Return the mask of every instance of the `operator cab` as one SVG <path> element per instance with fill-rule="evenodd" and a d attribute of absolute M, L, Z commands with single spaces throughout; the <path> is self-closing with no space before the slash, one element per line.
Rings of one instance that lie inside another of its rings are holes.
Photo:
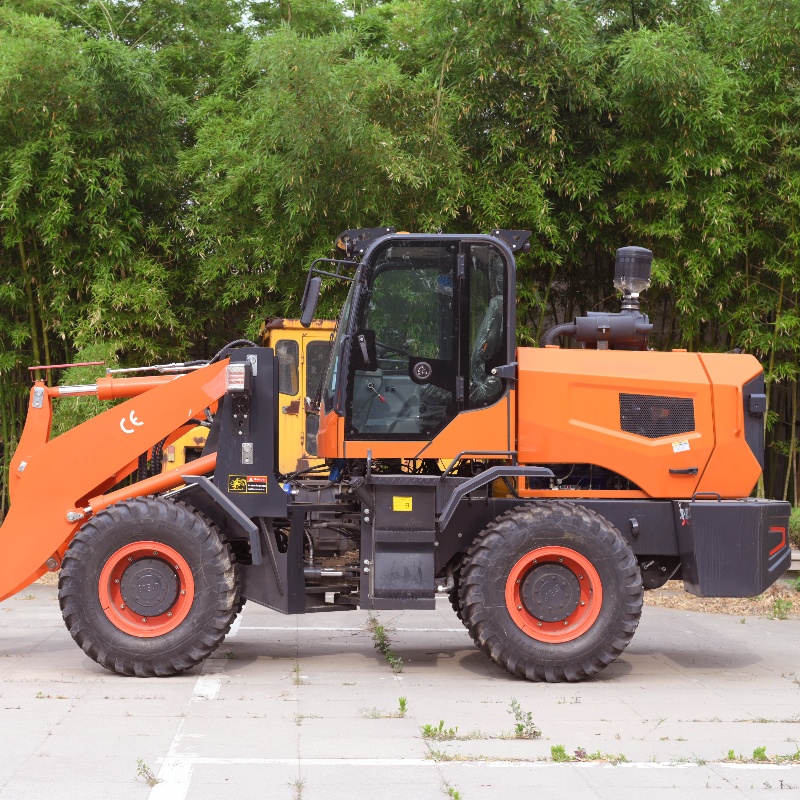
<path fill-rule="evenodd" d="M 460 413 L 493 405 L 505 396 L 508 382 L 492 371 L 514 361 L 515 347 L 514 305 L 508 299 L 514 296 L 514 249 L 523 248 L 527 235 L 512 245 L 498 236 L 391 234 L 378 237 L 361 248 L 361 258 L 341 316 L 321 396 L 323 418 L 332 411 L 345 419 L 345 440 L 431 440 Z"/>

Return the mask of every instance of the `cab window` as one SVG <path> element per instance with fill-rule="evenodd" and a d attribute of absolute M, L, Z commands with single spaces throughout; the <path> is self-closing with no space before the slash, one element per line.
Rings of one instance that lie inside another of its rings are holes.
<path fill-rule="evenodd" d="M 469 323 L 468 330 L 469 354 L 468 377 L 469 381 L 468 404 L 471 409 L 493 404 L 503 394 L 503 381 L 490 373 L 492 369 L 506 363 L 505 274 L 505 264 L 501 254 L 493 245 L 472 245 L 469 250 Z"/>
<path fill-rule="evenodd" d="M 313 341 L 308 343 L 306 350 L 306 380 L 305 395 L 312 401 L 316 400 L 320 387 L 329 360 L 332 343 L 330 341 Z"/>
<path fill-rule="evenodd" d="M 279 393 L 292 396 L 299 394 L 299 344 L 293 340 L 281 340 L 276 343 L 275 352 L 278 362 L 279 382 Z"/>

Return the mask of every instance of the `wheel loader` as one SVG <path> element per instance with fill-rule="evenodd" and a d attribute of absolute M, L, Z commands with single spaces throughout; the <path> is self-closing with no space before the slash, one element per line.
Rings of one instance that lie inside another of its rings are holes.
<path fill-rule="evenodd" d="M 644 591 L 678 578 L 692 595 L 721 597 L 756 596 L 777 580 L 789 565 L 788 503 L 750 498 L 763 466 L 765 398 L 763 370 L 752 355 L 649 351 L 650 322 L 638 303 L 649 282 L 652 253 L 640 247 L 617 250 L 615 284 L 623 296 L 619 313 L 591 313 L 548 331 L 540 347 L 516 347 L 515 258 L 528 249 L 529 231 L 498 230 L 479 235 L 401 233 L 388 227 L 345 231 L 338 240 L 338 257 L 312 262 L 302 302 L 301 323 L 311 325 L 323 280 L 349 284 L 318 395 L 308 403 L 317 417 L 316 447 L 328 470 L 324 478 L 279 464 L 279 361 L 273 348 L 237 340 L 210 359 L 128 377 L 108 375 L 89 386 L 32 386 L 27 423 L 12 463 L 10 510 L 0 531 L 0 599 L 8 598 L 48 571 L 60 570 L 59 601 L 67 628 L 88 657 L 123 675 L 168 676 L 196 666 L 220 644 L 245 600 L 288 614 L 353 610 L 434 609 L 437 594 L 447 594 L 473 640 L 488 657 L 513 675 L 533 681 L 576 681 L 594 675 L 621 655 L 639 625 Z M 138 460 L 160 442 L 167 447 L 199 422 L 211 426 L 200 457 L 174 470 L 135 480 Z M 55 439 L 49 439 L 53 402 L 81 395 L 123 401 Z"/>

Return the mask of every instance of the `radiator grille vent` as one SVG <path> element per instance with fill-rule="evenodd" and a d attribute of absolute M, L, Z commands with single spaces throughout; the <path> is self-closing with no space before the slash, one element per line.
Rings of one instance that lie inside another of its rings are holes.
<path fill-rule="evenodd" d="M 663 437 L 695 431 L 694 407 L 692 398 L 682 398 L 635 394 L 620 393 L 620 426 L 623 431 L 653 439 Z"/>

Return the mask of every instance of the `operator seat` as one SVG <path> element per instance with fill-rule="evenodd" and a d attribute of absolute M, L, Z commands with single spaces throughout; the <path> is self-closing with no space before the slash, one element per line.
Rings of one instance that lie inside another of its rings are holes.
<path fill-rule="evenodd" d="M 473 346 L 470 363 L 470 386 L 469 397 L 471 406 L 488 405 L 498 397 L 502 390 L 501 380 L 487 373 L 486 363 L 497 354 L 502 344 L 503 324 L 503 296 L 497 295 L 490 300 L 483 318 L 477 330 Z"/>

